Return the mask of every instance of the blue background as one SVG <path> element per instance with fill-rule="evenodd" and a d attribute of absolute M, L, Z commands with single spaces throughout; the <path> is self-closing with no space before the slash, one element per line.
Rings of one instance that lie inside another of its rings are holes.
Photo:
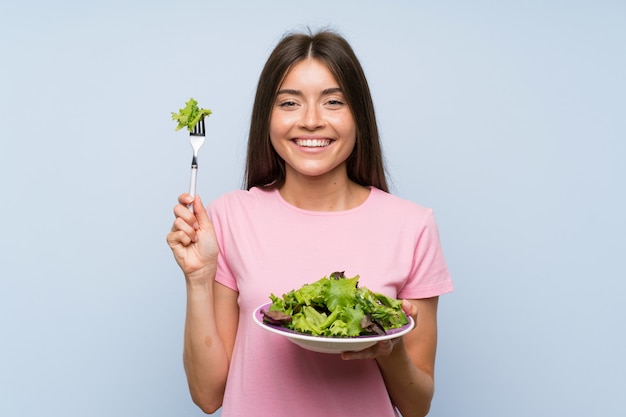
<path fill-rule="evenodd" d="M 0 7 L 0 180 L 2 194 L 0 254 L 0 416 L 201 416 L 189 399 L 181 361 L 185 284 L 165 242 L 176 196 L 188 188 L 190 152 L 186 133 L 176 132 L 169 115 L 192 96 L 214 111 L 207 124 L 208 139 L 201 152 L 198 191 L 206 201 L 241 186 L 248 123 L 257 77 L 268 54 L 285 30 L 331 26 L 348 37 L 361 60 L 372 87 L 394 193 L 435 209 L 456 291 L 441 300 L 436 394 L 430 416 L 524 417 L 529 416 L 625 416 L 622 397 L 626 383 L 624 235 L 626 158 L 626 3 L 619 1 L 326 1 L 54 1 L 1 3 Z"/>

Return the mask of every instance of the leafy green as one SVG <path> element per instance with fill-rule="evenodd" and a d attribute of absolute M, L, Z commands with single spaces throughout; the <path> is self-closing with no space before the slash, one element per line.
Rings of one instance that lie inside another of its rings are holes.
<path fill-rule="evenodd" d="M 199 121 L 204 117 L 212 114 L 212 111 L 208 109 L 202 109 L 198 107 L 198 103 L 195 99 L 191 98 L 186 102 L 186 106 L 180 109 L 178 113 L 172 112 L 172 120 L 179 122 L 175 130 L 177 131 L 185 127 L 191 132 Z"/>
<path fill-rule="evenodd" d="M 285 319 L 279 323 L 269 319 L 265 320 L 299 332 L 320 336 L 351 337 L 372 334 L 383 334 L 387 330 L 400 327 L 408 323 L 408 319 L 402 310 L 400 301 L 372 291 L 364 287 L 358 287 L 359 275 L 347 279 L 342 272 L 335 272 L 328 277 L 324 277 L 310 284 L 306 284 L 297 290 L 292 290 L 280 297 L 273 294 L 269 297 L 272 303 L 268 311 L 283 312 Z"/>

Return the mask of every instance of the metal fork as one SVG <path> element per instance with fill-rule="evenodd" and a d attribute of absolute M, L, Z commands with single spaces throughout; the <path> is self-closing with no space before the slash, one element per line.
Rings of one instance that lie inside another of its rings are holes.
<path fill-rule="evenodd" d="M 204 116 L 197 123 L 191 133 L 190 131 L 190 143 L 193 150 L 193 156 L 191 166 L 191 174 L 190 187 L 189 194 L 193 197 L 195 197 L 196 191 L 197 176 L 198 164 L 197 162 L 199 149 L 201 148 L 204 143 L 205 139 L 205 131 Z M 189 206 L 192 208 L 192 205 Z"/>

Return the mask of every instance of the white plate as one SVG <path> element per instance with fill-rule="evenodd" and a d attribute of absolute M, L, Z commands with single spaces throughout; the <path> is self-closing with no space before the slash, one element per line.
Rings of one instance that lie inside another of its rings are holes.
<path fill-rule="evenodd" d="M 316 352 L 338 354 L 347 351 L 359 351 L 371 346 L 380 341 L 397 338 L 402 336 L 412 330 L 414 323 L 411 317 L 408 317 L 409 323 L 399 328 L 389 330 L 387 334 L 379 336 L 337 337 L 329 337 L 315 336 L 296 332 L 292 330 L 279 326 L 271 325 L 263 322 L 263 317 L 262 310 L 267 311 L 272 303 L 267 303 L 258 307 L 253 313 L 253 318 L 256 324 L 267 331 L 284 336 L 293 343 L 305 349 Z"/>

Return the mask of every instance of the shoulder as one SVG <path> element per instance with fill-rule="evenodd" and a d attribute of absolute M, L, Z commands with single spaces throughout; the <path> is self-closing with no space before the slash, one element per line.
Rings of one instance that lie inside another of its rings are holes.
<path fill-rule="evenodd" d="M 244 211 L 256 209 L 273 198 L 274 190 L 264 190 L 257 188 L 253 188 L 249 190 L 235 190 L 222 195 L 210 202 L 207 206 L 208 211 L 213 214 L 217 214 L 229 212 Z"/>
<path fill-rule="evenodd" d="M 373 208 L 387 214 L 395 213 L 396 216 L 400 215 L 421 218 L 432 217 L 433 210 L 410 200 L 389 193 L 376 188 L 372 187 L 371 192 L 371 199 Z"/>

